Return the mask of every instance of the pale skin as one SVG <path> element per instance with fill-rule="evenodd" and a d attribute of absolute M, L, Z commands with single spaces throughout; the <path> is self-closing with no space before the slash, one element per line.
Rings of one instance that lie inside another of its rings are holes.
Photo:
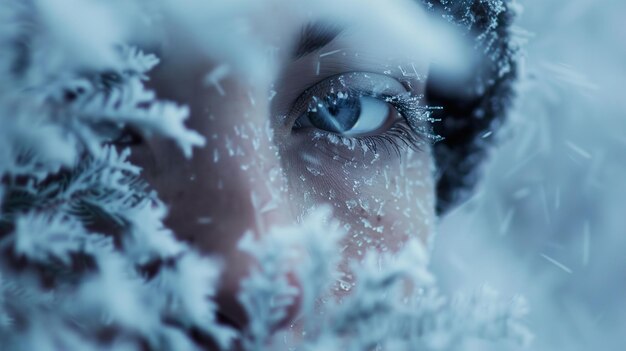
<path fill-rule="evenodd" d="M 312 126 L 300 127 L 298 123 L 305 114 L 313 96 L 321 97 L 340 87 L 383 92 L 387 95 L 409 94 L 418 97 L 424 90 L 429 62 L 426 55 L 418 49 L 408 49 L 410 38 L 420 35 L 407 28 L 400 38 L 386 16 L 406 16 L 407 21 L 416 21 L 424 15 L 419 6 L 403 1 L 390 1 L 386 6 L 400 6 L 395 13 L 378 13 L 377 6 L 360 1 L 360 12 L 371 17 L 364 23 L 356 16 L 330 10 L 313 15 L 295 6 L 293 2 L 276 0 L 254 11 L 244 11 L 236 17 L 252 32 L 261 52 L 265 52 L 263 75 L 252 78 L 231 56 L 206 54 L 197 40 L 192 40 L 184 27 L 174 21 L 165 28 L 168 38 L 161 53 L 162 62 L 152 76 L 150 84 L 160 97 L 188 105 L 191 111 L 187 126 L 205 137 L 206 146 L 195 149 L 189 160 L 170 142 L 156 138 L 147 138 L 132 147 L 132 161 L 144 167 L 143 175 L 170 209 L 166 223 L 178 236 L 205 254 L 221 258 L 224 270 L 217 300 L 224 320 L 238 327 L 245 325 L 246 317 L 236 300 L 239 283 L 254 263 L 237 249 L 237 242 L 248 230 L 260 236 L 273 226 L 296 223 L 311 209 L 321 205 L 331 205 L 334 214 L 349 231 L 343 245 L 343 259 L 362 257 L 368 248 L 396 251 L 408 238 L 417 237 L 425 242 L 432 233 L 435 220 L 433 162 L 429 144 L 423 141 L 418 148 L 385 146 L 385 140 L 377 139 L 378 150 L 370 150 L 353 141 L 344 143 L 328 136 L 331 132 Z M 338 20 L 341 24 L 340 32 L 295 55 L 305 27 Z M 387 106 L 383 125 L 342 140 L 385 135 L 397 123 L 405 123 L 396 108 L 379 99 L 380 103 L 372 102 L 372 109 Z M 229 70 L 213 84 L 205 80 L 206 74 L 225 67 Z M 225 43 L 236 46 L 238 37 L 220 33 Z M 353 284 L 350 274 L 345 269 L 344 283 Z M 337 296 L 348 292 L 338 289 Z"/>

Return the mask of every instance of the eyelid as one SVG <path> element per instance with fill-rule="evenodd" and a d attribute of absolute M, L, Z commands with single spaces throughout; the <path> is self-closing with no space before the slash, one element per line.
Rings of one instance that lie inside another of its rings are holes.
<path fill-rule="evenodd" d="M 332 76 L 321 81 L 306 89 L 295 101 L 289 113 L 285 122 L 287 126 L 291 128 L 297 119 L 306 112 L 313 97 L 322 97 L 334 92 L 347 91 L 369 96 L 381 98 L 391 96 L 397 96 L 411 92 L 399 81 L 392 77 L 375 73 L 361 72 L 347 72 Z"/>

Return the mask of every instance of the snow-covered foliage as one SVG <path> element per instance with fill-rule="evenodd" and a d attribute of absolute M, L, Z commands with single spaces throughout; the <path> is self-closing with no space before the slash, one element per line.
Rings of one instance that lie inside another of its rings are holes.
<path fill-rule="evenodd" d="M 2 326 L 0 330 L 3 350 L 90 350 L 144 346 L 156 350 L 188 349 L 194 345 L 186 335 L 192 327 L 211 336 L 222 345 L 227 345 L 234 332 L 215 323 L 215 305 L 211 300 L 219 274 L 219 266 L 209 259 L 197 256 L 161 223 L 167 211 L 154 193 L 149 192 L 139 177 L 140 169 L 127 161 L 130 152 L 106 145 L 124 128 L 132 127 L 145 134 L 154 134 L 175 140 L 187 156 L 205 141 L 200 135 L 183 127 L 188 110 L 172 102 L 158 100 L 144 85 L 147 72 L 159 62 L 156 57 L 127 46 L 123 36 L 106 35 L 100 26 L 117 25 L 113 18 L 106 18 L 110 8 L 91 2 L 75 1 L 41 1 L 35 2 L 3 1 L 0 10 L 2 17 L 0 49 L 4 54 L 0 62 L 0 153 L 0 174 L 2 178 L 2 212 L 0 218 L 2 238 L 2 257 L 0 265 Z M 164 265 L 155 276 L 151 276 L 151 266 Z M 80 6 L 70 10 L 67 5 Z"/>
<path fill-rule="evenodd" d="M 168 350 L 227 349 L 237 341 L 246 350 L 289 349 L 318 350 L 449 350 L 471 338 L 526 340 L 530 337 L 521 320 L 526 310 L 522 299 L 497 299 L 490 290 L 446 299 L 438 293 L 435 279 L 428 269 L 428 254 L 419 241 L 411 241 L 396 254 L 369 252 L 362 261 L 349 264 L 357 284 L 342 286 L 337 261 L 328 257 L 339 257 L 341 232 L 325 210 L 316 211 L 298 226 L 272 230 L 261 238 L 245 236 L 240 248 L 258 260 L 258 266 L 242 283 L 239 298 L 249 316 L 248 326 L 239 332 L 217 322 L 215 296 L 222 268 L 218 261 L 199 254 L 163 224 L 168 209 L 141 178 L 141 169 L 129 162 L 130 151 L 109 145 L 128 127 L 143 135 L 172 139 L 187 157 L 204 144 L 204 137 L 183 125 L 190 111 L 184 106 L 158 99 L 144 84 L 159 59 L 128 44 L 127 19 L 140 21 L 128 14 L 121 16 L 119 6 L 127 10 L 129 5 L 75 0 L 3 1 L 0 5 L 0 172 L 0 342 L 2 350 Z M 296 303 L 300 314 L 295 325 L 281 325 L 286 309 Z"/>
<path fill-rule="evenodd" d="M 251 321 L 248 331 L 244 333 L 246 350 L 281 349 L 327 350 L 452 350 L 460 344 L 472 339 L 507 340 L 522 344 L 531 340 L 531 335 L 521 321 L 527 312 L 524 300 L 520 297 L 510 300 L 498 298 L 495 292 L 487 288 L 476 293 L 446 298 L 438 293 L 435 278 L 428 270 L 429 255 L 419 240 L 410 241 L 400 252 L 383 254 L 375 250 L 368 252 L 363 260 L 353 260 L 349 267 L 356 283 L 346 286 L 331 257 L 340 257 L 338 242 L 342 233 L 337 222 L 330 219 L 327 211 L 321 210 L 314 213 L 298 227 L 275 230 L 257 242 L 247 236 L 244 248 L 262 263 L 258 271 L 242 283 L 245 288 L 241 296 Z M 277 332 L 272 331 L 292 298 L 296 285 L 289 285 L 287 278 L 290 274 L 302 281 L 298 289 L 302 289 L 300 315 L 291 327 Z M 297 261 L 297 265 L 276 264 L 277 261 L 290 262 Z"/>

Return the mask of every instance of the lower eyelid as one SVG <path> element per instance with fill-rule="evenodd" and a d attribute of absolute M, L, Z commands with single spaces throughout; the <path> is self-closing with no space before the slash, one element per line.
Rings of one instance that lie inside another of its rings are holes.
<path fill-rule="evenodd" d="M 416 133 L 403 121 L 397 121 L 394 125 L 385 132 L 381 134 L 357 138 L 359 143 L 361 143 L 369 148 L 374 152 L 378 152 L 378 149 L 383 148 L 389 155 L 393 150 L 399 157 L 403 151 L 410 149 L 414 151 L 423 151 L 429 142 L 422 136 Z"/>
<path fill-rule="evenodd" d="M 410 149 L 414 151 L 423 151 L 429 145 L 429 141 L 425 137 L 414 132 L 403 119 L 397 119 L 390 128 L 381 134 L 365 136 L 346 136 L 318 130 L 309 129 L 301 134 L 311 139 L 318 151 L 330 158 L 335 159 L 340 159 L 346 161 L 355 161 L 355 157 L 362 156 L 361 152 L 366 150 L 375 154 L 381 155 L 401 157 L 403 153 Z"/>

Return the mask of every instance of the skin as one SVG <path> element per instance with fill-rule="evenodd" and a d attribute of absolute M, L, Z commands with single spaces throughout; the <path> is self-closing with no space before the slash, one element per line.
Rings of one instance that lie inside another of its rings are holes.
<path fill-rule="evenodd" d="M 178 236 L 202 252 L 223 259 L 224 271 L 217 300 L 224 318 L 239 328 L 246 324 L 246 316 L 235 299 L 239 284 L 254 262 L 236 249 L 238 240 L 248 231 L 260 236 L 273 226 L 297 223 L 310 209 L 326 204 L 332 205 L 334 215 L 350 230 L 344 244 L 343 259 L 360 258 L 368 248 L 396 251 L 408 238 L 417 237 L 424 241 L 432 234 L 435 217 L 434 202 L 433 160 L 428 143 L 421 144 L 419 151 L 403 147 L 398 153 L 381 149 L 375 152 L 335 144 L 311 130 L 294 130 L 294 122 L 302 115 L 294 112 L 294 105 L 308 88 L 333 76 L 350 72 L 368 73 L 388 89 L 418 95 L 423 92 L 429 63 L 424 51 L 407 49 L 406 41 L 419 34 L 408 31 L 400 38 L 386 16 L 413 22 L 424 15 L 420 8 L 402 1 L 389 1 L 390 13 L 380 14 L 376 6 L 361 2 L 359 15 L 344 16 L 340 10 L 312 14 L 288 1 L 276 0 L 252 11 L 235 14 L 253 35 L 259 61 L 265 66 L 256 73 L 241 63 L 241 57 L 229 56 L 226 49 L 216 54 L 206 49 L 185 24 L 170 18 L 164 29 L 168 37 L 161 51 L 162 62 L 151 77 L 151 84 L 158 96 L 188 105 L 191 112 L 186 125 L 206 137 L 206 146 L 195 150 L 189 160 L 169 141 L 149 137 L 133 148 L 132 161 L 144 168 L 143 175 L 170 208 L 166 223 Z M 312 22 L 331 19 L 345 23 L 346 29 L 325 47 L 294 60 L 292 53 L 304 26 Z M 205 76 L 221 67 L 228 67 L 228 73 L 215 84 L 206 84 Z M 224 43 L 246 42 L 235 33 L 217 31 Z M 344 286 L 355 284 L 346 268 L 342 265 Z M 340 52 L 320 58 L 320 53 L 336 51 Z M 350 291 L 337 289 L 337 297 Z M 283 18 L 280 24 L 267 18 Z M 418 73 L 405 76 L 401 71 Z"/>

